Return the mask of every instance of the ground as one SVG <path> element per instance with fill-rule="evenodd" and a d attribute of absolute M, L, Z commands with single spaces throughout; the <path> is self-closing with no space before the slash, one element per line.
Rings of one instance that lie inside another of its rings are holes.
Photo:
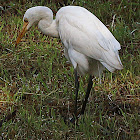
<path fill-rule="evenodd" d="M 2 7 L 0 13 L 0 36 L 1 40 L 0 47 L 0 128 L 0 139 L 92 139 L 97 140 L 101 139 L 120 140 L 138 140 L 140 136 L 140 94 L 140 71 L 139 67 L 140 57 L 139 26 L 140 22 L 138 18 L 139 14 L 138 10 L 139 2 L 136 0 L 94 0 L 81 1 L 76 0 L 72 2 L 69 0 L 67 4 L 83 6 L 96 15 L 109 29 L 120 43 L 122 48 L 120 51 L 120 56 L 124 67 L 122 71 L 117 71 L 113 74 L 107 71 L 104 71 L 101 81 L 97 78 L 92 79 L 94 84 L 90 95 L 88 104 L 85 113 L 85 115 L 80 117 L 76 125 L 69 124 L 67 119 L 71 117 L 74 110 L 74 72 L 73 67 L 67 61 L 64 55 L 63 48 L 60 40 L 55 38 L 47 37 L 38 31 L 37 27 L 33 27 L 30 31 L 28 31 L 20 43 L 18 47 L 15 48 L 15 41 L 22 26 L 22 17 L 27 9 L 33 6 L 40 5 L 44 5 L 50 7 L 55 14 L 63 4 L 62 0 L 59 2 L 51 1 L 47 2 L 42 0 L 41 2 L 27 0 L 17 1 L 2 1 L 1 4 Z M 80 78 L 80 90 L 78 98 L 78 107 L 81 108 L 82 101 L 84 97 L 87 85 L 88 76 L 81 77 Z"/>

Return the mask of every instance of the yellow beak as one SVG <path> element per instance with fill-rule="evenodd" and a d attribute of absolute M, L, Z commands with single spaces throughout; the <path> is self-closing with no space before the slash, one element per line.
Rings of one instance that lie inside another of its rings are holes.
<path fill-rule="evenodd" d="M 28 22 L 24 22 L 23 25 L 22 29 L 20 33 L 17 38 L 15 46 L 16 48 L 17 46 L 21 40 L 22 38 L 25 34 L 27 30 L 27 25 L 30 23 Z"/>

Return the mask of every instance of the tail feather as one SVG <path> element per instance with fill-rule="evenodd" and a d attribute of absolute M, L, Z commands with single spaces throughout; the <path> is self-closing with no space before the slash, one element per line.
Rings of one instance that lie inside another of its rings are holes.
<path fill-rule="evenodd" d="M 111 67 L 111 66 L 104 62 L 101 62 L 102 65 L 107 68 L 110 72 L 114 72 L 115 70 L 115 68 Z"/>
<path fill-rule="evenodd" d="M 100 62 L 108 69 L 108 70 L 112 72 L 116 69 L 120 69 L 119 70 L 123 69 L 123 65 L 122 64 L 117 50 L 116 52 L 113 51 L 105 51 L 102 53 L 103 57 L 103 61 Z"/>

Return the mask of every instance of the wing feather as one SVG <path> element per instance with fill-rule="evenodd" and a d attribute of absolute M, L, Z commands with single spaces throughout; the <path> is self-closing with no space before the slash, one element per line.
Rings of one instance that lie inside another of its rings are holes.
<path fill-rule="evenodd" d="M 95 16 L 87 10 L 84 8 L 76 6 L 66 6 L 68 7 L 64 7 L 59 10 L 56 16 L 56 19 L 59 24 L 59 29 L 58 27 L 60 37 L 65 46 L 68 49 L 69 46 L 73 46 L 73 49 L 83 54 L 96 60 L 99 60 L 108 70 L 113 71 L 115 70 L 113 69 L 122 69 L 122 65 L 118 54 L 118 50 L 121 48 L 119 43 L 112 34 L 102 22 Z"/>

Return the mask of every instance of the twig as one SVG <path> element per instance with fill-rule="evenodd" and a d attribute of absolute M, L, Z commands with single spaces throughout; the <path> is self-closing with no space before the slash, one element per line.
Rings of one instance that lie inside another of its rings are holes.
<path fill-rule="evenodd" d="M 20 92 L 17 92 L 20 94 L 21 93 L 25 95 L 32 95 L 45 96 L 46 97 L 47 95 L 47 97 L 51 95 L 51 94 L 56 92 L 58 89 L 54 90 L 47 94 L 38 94 L 25 92 L 24 93 Z"/>
<path fill-rule="evenodd" d="M 112 30 L 113 28 L 115 19 L 116 15 L 116 13 L 113 17 L 112 24 L 111 25 Z"/>

